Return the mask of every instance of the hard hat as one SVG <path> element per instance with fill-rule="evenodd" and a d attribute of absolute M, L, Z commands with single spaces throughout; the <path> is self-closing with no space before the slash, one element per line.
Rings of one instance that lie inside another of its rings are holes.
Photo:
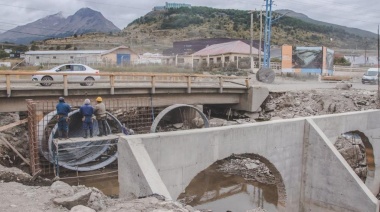
<path fill-rule="evenodd" d="M 98 102 L 102 102 L 102 98 L 101 97 L 97 97 L 96 100 Z"/>
<path fill-rule="evenodd" d="M 59 97 L 59 101 L 62 102 L 64 102 L 64 97 Z"/>

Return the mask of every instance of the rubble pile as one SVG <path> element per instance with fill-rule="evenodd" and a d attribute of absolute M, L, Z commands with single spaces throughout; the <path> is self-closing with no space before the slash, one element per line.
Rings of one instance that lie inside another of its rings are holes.
<path fill-rule="evenodd" d="M 246 180 L 253 180 L 266 184 L 275 184 L 275 176 L 274 176 L 266 165 L 258 160 L 250 159 L 251 158 L 246 158 L 234 157 L 236 158 L 226 159 L 224 160 L 217 170 L 221 172 L 236 175 L 242 176 Z"/>
<path fill-rule="evenodd" d="M 194 212 L 197 211 L 190 206 L 176 202 L 164 200 L 155 196 L 132 200 L 118 199 L 112 199 L 104 195 L 102 192 L 95 188 L 90 188 L 83 186 L 71 186 L 63 182 L 59 181 L 54 182 L 51 186 L 26 186 L 16 182 L 6 182 L 0 181 L 0 194 L 2 197 L 3 204 L 0 204 L 0 211 L 18 211 L 28 209 L 28 211 L 52 211 L 89 212 L 102 211 L 106 212 L 127 211 L 133 212 L 148 211 L 167 211 L 190 212 Z"/>
<path fill-rule="evenodd" d="M 368 169 L 367 166 L 365 147 L 360 137 L 355 134 L 347 133 L 345 134 L 344 134 L 339 137 L 334 145 L 339 152 L 363 182 L 365 182 L 367 174 Z"/>
<path fill-rule="evenodd" d="M 376 92 L 353 89 L 346 90 L 338 89 L 319 89 L 321 90 L 299 91 L 280 93 L 271 93 L 268 97 L 267 101 L 261 106 L 262 110 L 260 116 L 273 118 L 274 117 L 285 119 L 300 117 L 319 115 L 357 111 L 372 109 L 376 109 L 376 100 L 377 96 Z"/>
<path fill-rule="evenodd" d="M 26 123 L 6 130 L 0 133 L 0 164 L 8 167 L 12 167 L 14 166 L 19 167 L 25 165 L 21 159 L 15 154 L 5 142 L 4 140 L 8 141 L 20 154 L 27 158 L 28 158 L 29 153 L 27 129 L 27 125 Z M 20 120 L 20 113 L 0 113 L 0 126 L 4 126 L 15 122 Z M 25 116 L 21 118 L 27 118 Z"/>

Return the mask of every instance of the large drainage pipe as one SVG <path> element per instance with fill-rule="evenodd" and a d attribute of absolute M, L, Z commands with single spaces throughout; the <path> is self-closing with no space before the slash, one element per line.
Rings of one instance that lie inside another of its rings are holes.
<path fill-rule="evenodd" d="M 175 104 L 166 108 L 159 113 L 153 122 L 150 131 L 151 133 L 155 133 L 158 126 L 161 120 L 168 114 L 172 111 L 178 109 L 192 109 L 198 113 L 204 122 L 204 127 L 207 128 L 209 127 L 209 122 L 206 116 L 201 110 L 196 107 L 191 105 L 181 104 Z"/>
<path fill-rule="evenodd" d="M 104 160 L 98 160 L 98 158 L 111 148 L 116 141 L 107 139 L 109 140 L 103 140 L 87 142 L 85 141 L 81 142 L 60 144 L 58 149 L 59 153 L 58 156 L 58 165 L 71 170 L 80 171 L 90 171 L 102 168 L 117 160 L 117 152 L 116 150 Z M 57 134 L 58 124 L 54 125 L 49 134 L 44 133 L 49 131 L 49 125 L 56 116 L 56 111 L 53 111 L 45 116 L 38 124 L 38 140 L 40 153 L 51 163 L 55 163 L 56 148 L 54 143 L 54 139 Z M 69 127 L 69 137 L 72 138 L 83 137 L 81 116 L 78 109 L 69 113 L 70 120 Z M 107 112 L 108 122 L 112 119 L 112 122 L 120 133 L 122 132 L 122 125 L 118 119 L 110 113 Z M 94 135 L 97 135 L 99 131 L 97 121 L 94 121 Z M 108 132 L 111 132 L 111 126 L 107 123 Z"/>

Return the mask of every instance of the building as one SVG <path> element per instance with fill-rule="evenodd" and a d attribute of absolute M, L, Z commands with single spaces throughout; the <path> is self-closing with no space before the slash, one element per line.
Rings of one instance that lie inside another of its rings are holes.
<path fill-rule="evenodd" d="M 171 64 L 175 63 L 175 65 L 185 66 L 189 66 L 194 67 L 203 62 L 207 63 L 207 67 L 211 64 L 220 64 L 223 68 L 227 64 L 231 62 L 236 62 L 238 65 L 242 58 L 247 58 L 249 62 L 251 50 L 250 52 L 250 45 L 240 40 L 233 41 L 224 43 L 220 43 L 208 46 L 190 55 L 177 55 L 171 59 L 167 59 L 166 63 Z M 257 58 L 259 54 L 259 50 L 252 46 L 252 54 L 254 58 Z"/>
<path fill-rule="evenodd" d="M 165 11 L 171 9 L 176 9 L 184 7 L 191 8 L 191 4 L 179 3 L 170 3 L 166 2 L 165 5 L 166 6 L 155 6 L 153 9 L 153 11 Z"/>
<path fill-rule="evenodd" d="M 223 38 L 211 38 L 207 39 L 200 39 L 185 41 L 181 41 L 173 42 L 173 48 L 164 50 L 162 54 L 167 56 L 184 55 L 190 55 L 207 47 L 208 46 L 217 44 L 230 42 L 235 41 L 241 41 L 249 45 L 250 45 L 250 40 L 239 39 Z M 257 40 L 253 40 L 252 42 L 254 47 L 257 49 L 259 48 L 259 41 Z M 262 43 L 262 47 L 264 46 Z"/>
<path fill-rule="evenodd" d="M 33 65 L 46 64 L 52 64 L 75 63 L 79 63 L 91 65 L 91 64 L 104 65 L 121 65 L 128 64 L 132 63 L 138 59 L 138 54 L 137 54 L 129 48 L 124 46 L 120 46 L 109 50 L 74 50 L 66 51 L 68 50 L 56 51 L 29 51 L 25 53 L 25 59 L 26 63 Z"/>
<path fill-rule="evenodd" d="M 167 9 L 176 9 L 184 7 L 191 8 L 191 4 L 179 3 L 170 3 L 166 2 L 165 7 Z"/>

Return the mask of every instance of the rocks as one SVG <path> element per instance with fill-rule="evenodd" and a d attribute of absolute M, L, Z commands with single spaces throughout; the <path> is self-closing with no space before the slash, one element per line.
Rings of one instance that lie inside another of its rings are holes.
<path fill-rule="evenodd" d="M 91 190 L 84 190 L 77 193 L 72 196 L 68 197 L 55 198 L 53 201 L 56 205 L 60 205 L 67 208 L 68 209 L 70 209 L 77 205 L 87 205 L 87 203 L 91 195 Z"/>
<path fill-rule="evenodd" d="M 210 127 L 214 127 L 227 126 L 227 120 L 217 118 L 213 118 L 209 120 Z"/>
<path fill-rule="evenodd" d="M 52 193 L 57 197 L 65 197 L 74 195 L 74 189 L 69 185 L 68 184 L 61 181 L 57 181 L 53 183 L 50 188 L 51 193 Z"/>
<path fill-rule="evenodd" d="M 352 85 L 353 84 L 347 83 L 337 83 L 336 88 L 336 89 L 343 90 L 347 90 L 351 89 Z"/>
<path fill-rule="evenodd" d="M 315 113 L 314 112 L 314 111 L 310 106 L 306 106 L 308 107 L 305 107 L 305 111 L 311 114 Z"/>
<path fill-rule="evenodd" d="M 97 212 L 93 209 L 82 205 L 76 205 L 78 206 L 74 206 L 70 211 L 71 212 Z"/>
<path fill-rule="evenodd" d="M 276 105 L 274 104 L 267 104 L 266 106 L 265 104 L 264 111 L 267 112 L 271 112 L 275 110 L 276 109 Z"/>
<path fill-rule="evenodd" d="M 258 118 L 260 115 L 261 114 L 257 112 L 249 113 L 251 112 L 247 112 L 243 115 L 246 117 L 250 119 L 250 120 L 254 120 Z"/>
<path fill-rule="evenodd" d="M 274 175 L 273 175 L 265 164 L 258 160 L 236 156 L 232 156 L 231 158 L 228 158 L 224 160 L 217 170 L 225 173 L 242 176 L 243 177 L 248 180 L 255 180 L 262 183 L 269 184 L 275 184 L 275 179 Z"/>
<path fill-rule="evenodd" d="M 357 134 L 347 133 L 339 137 L 338 138 L 334 145 L 339 152 L 355 172 L 363 181 L 364 182 L 366 178 L 367 174 L 367 164 L 365 148 L 363 143 L 359 136 Z"/>
<path fill-rule="evenodd" d="M 270 114 L 271 117 L 291 118 L 298 117 L 303 117 L 307 116 L 340 113 L 351 111 L 358 111 L 372 109 L 376 109 L 376 92 L 358 90 L 352 88 L 343 92 L 341 89 L 320 89 L 308 91 L 297 91 L 281 93 L 271 93 L 266 102 L 261 106 L 263 109 L 263 116 Z M 343 82 L 338 84 L 344 84 Z"/>
<path fill-rule="evenodd" d="M 201 128 L 204 127 L 204 122 L 202 118 L 201 117 L 197 117 L 193 119 L 192 122 L 193 127 L 197 128 Z"/>
<path fill-rule="evenodd" d="M 177 124 L 173 124 L 173 126 L 175 129 L 179 129 L 183 127 L 184 124 L 182 123 L 175 123 Z"/>

